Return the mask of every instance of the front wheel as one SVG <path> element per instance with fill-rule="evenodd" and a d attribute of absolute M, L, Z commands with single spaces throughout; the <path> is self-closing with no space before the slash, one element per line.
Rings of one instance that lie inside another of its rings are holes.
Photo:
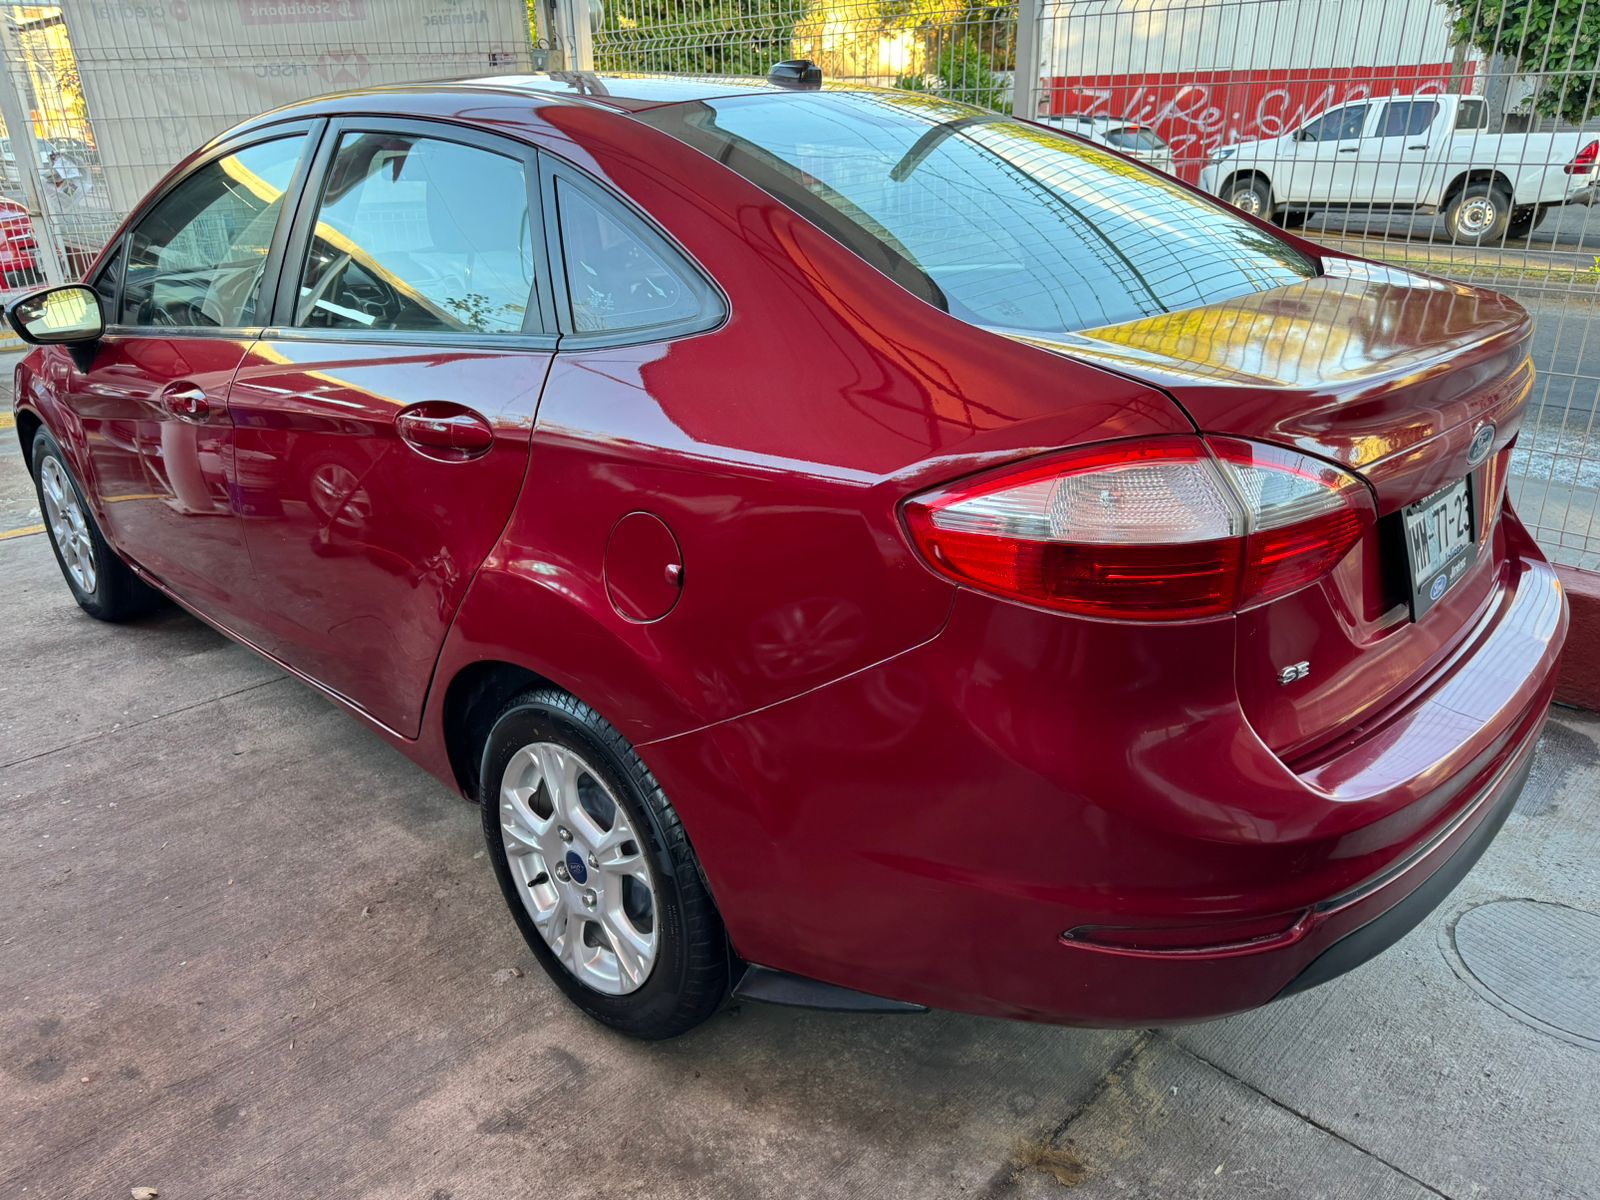
<path fill-rule="evenodd" d="M 1272 211 L 1272 200 L 1270 188 L 1266 181 L 1258 176 L 1241 176 L 1232 181 L 1224 198 L 1230 204 L 1248 214 L 1263 219 L 1269 219 Z"/>
<path fill-rule="evenodd" d="M 106 542 L 57 442 L 46 429 L 40 429 L 34 436 L 31 451 L 31 464 L 46 531 L 66 582 L 79 606 L 90 615 L 109 622 L 121 622 L 143 614 L 159 603 L 159 595 L 135 575 Z"/>
<path fill-rule="evenodd" d="M 721 923 L 679 819 L 656 780 L 626 739 L 584 703 L 561 691 L 540 689 L 517 696 L 502 710 L 487 738 L 478 792 L 489 855 L 505 898 L 526 941 L 543 968 L 574 1003 L 592 1017 L 623 1032 L 649 1040 L 676 1036 L 709 1018 L 727 996 L 730 979 L 728 947 Z"/>
<path fill-rule="evenodd" d="M 1499 243 L 1508 235 L 1512 208 L 1510 196 L 1501 184 L 1477 183 L 1468 186 L 1456 195 L 1446 207 L 1445 218 L 1451 240 L 1464 245 L 1482 245 Z"/>

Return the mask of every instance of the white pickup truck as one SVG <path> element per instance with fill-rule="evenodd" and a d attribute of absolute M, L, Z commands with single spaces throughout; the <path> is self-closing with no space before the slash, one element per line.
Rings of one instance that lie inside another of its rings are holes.
<path fill-rule="evenodd" d="M 1593 133 L 1490 133 L 1487 106 L 1483 99 L 1448 94 L 1354 100 L 1326 111 L 1280 137 L 1241 143 L 1216 150 L 1200 176 L 1200 187 L 1247 212 L 1288 225 L 1300 223 L 1309 211 L 1372 209 L 1443 213 L 1451 238 L 1465 244 L 1490 244 L 1526 236 L 1551 206 L 1592 200 L 1600 141 Z"/>

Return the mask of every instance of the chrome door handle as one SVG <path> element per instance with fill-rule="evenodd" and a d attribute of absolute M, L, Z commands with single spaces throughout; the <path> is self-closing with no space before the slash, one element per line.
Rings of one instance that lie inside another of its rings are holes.
<path fill-rule="evenodd" d="M 193 384 L 171 385 L 162 391 L 162 398 L 167 411 L 180 419 L 194 421 L 204 421 L 210 413 L 209 399 L 203 389 Z"/>

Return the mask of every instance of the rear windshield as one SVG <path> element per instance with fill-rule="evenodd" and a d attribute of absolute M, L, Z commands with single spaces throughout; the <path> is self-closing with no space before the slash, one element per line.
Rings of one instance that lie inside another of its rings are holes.
<path fill-rule="evenodd" d="M 1151 131 L 1142 127 L 1126 127 L 1109 129 L 1105 136 L 1106 143 L 1117 149 L 1127 151 L 1160 151 L 1166 149 L 1166 144 Z"/>
<path fill-rule="evenodd" d="M 1050 130 L 915 92 L 820 92 L 808 94 L 758 94 L 663 107 L 639 116 L 704 151 L 793 208 L 921 298 L 971 323 L 1034 333 L 1078 330 L 1176 311 L 1298 282 L 1317 274 L 1312 262 L 1282 241 L 1152 171 Z"/>

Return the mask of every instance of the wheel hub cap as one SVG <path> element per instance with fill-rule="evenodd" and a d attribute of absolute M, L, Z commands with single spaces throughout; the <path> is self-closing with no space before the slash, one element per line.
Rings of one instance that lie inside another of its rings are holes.
<path fill-rule="evenodd" d="M 656 892 L 640 839 L 616 798 L 579 755 L 555 743 L 533 743 L 513 753 L 501 777 L 500 800 L 502 839 L 519 897 L 541 936 L 566 970 L 585 985 L 605 994 L 622 995 L 634 991 L 647 981 L 659 951 Z"/>
<path fill-rule="evenodd" d="M 1496 209 L 1492 202 L 1481 197 L 1471 199 L 1462 204 L 1458 211 L 1457 220 L 1458 228 L 1463 232 L 1476 235 L 1484 232 L 1493 226 L 1496 216 Z"/>
<path fill-rule="evenodd" d="M 85 515 L 79 503 L 77 493 L 64 468 L 56 458 L 47 455 L 42 461 L 40 479 L 45 519 L 53 541 L 72 580 L 84 594 L 93 594 L 97 585 L 97 569 L 93 544 Z"/>

